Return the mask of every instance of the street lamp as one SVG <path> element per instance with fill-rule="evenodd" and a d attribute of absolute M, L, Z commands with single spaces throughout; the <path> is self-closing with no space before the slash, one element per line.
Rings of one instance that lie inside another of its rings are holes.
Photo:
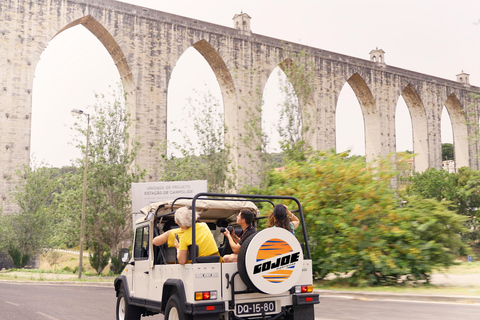
<path fill-rule="evenodd" d="M 86 140 L 85 159 L 84 168 L 83 191 L 82 207 L 81 216 L 81 225 L 80 246 L 79 261 L 78 274 L 78 278 L 81 279 L 82 274 L 83 252 L 84 233 L 85 223 L 85 215 L 86 197 L 87 177 L 88 157 L 89 135 L 89 117 L 90 115 L 86 113 L 82 110 L 76 109 L 71 109 L 72 114 L 85 115 L 87 116 L 87 133 Z"/>

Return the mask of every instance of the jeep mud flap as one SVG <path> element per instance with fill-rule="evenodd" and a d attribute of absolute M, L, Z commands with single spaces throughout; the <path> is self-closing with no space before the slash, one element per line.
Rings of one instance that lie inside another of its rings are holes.
<path fill-rule="evenodd" d="M 187 315 L 188 314 L 190 314 L 194 316 L 200 316 L 205 315 L 208 320 L 208 316 L 211 316 L 215 314 L 224 313 L 225 311 L 225 303 L 220 301 L 221 302 L 201 303 L 195 303 L 197 304 L 187 303 L 185 305 Z"/>

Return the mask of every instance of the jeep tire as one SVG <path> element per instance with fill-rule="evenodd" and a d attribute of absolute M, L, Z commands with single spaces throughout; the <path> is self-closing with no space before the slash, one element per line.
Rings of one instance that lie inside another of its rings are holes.
<path fill-rule="evenodd" d="M 187 320 L 191 319 L 191 317 L 183 312 L 182 311 L 180 300 L 178 297 L 178 295 L 174 294 L 169 298 L 166 307 L 164 320 Z"/>
<path fill-rule="evenodd" d="M 119 320 L 140 320 L 142 312 L 142 309 L 136 306 L 130 305 L 127 300 L 126 297 L 124 290 L 120 290 L 118 293 L 117 299 L 116 312 L 116 319 Z"/>

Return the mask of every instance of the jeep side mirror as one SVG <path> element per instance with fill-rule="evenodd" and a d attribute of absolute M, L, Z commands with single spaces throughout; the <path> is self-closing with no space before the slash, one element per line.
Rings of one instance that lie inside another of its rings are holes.
<path fill-rule="evenodd" d="M 129 250 L 126 248 L 122 248 L 120 251 L 120 253 L 121 261 L 126 264 L 127 263 L 129 262 L 130 258 L 129 254 Z"/>

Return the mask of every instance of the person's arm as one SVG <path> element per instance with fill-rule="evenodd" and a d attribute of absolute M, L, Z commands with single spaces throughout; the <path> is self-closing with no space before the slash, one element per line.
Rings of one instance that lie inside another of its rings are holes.
<path fill-rule="evenodd" d="M 188 250 L 180 250 L 180 245 L 176 238 L 175 240 L 175 245 L 177 252 L 177 259 L 179 263 L 179 264 L 183 265 L 187 262 Z"/>
<path fill-rule="evenodd" d="M 154 238 L 152 242 L 154 245 L 159 246 L 167 242 L 169 237 L 170 233 L 171 230 L 168 230 L 168 231 Z"/>
<path fill-rule="evenodd" d="M 177 250 L 177 259 L 179 263 L 179 264 L 183 265 L 187 262 L 187 258 L 188 252 L 187 250 Z"/>
<path fill-rule="evenodd" d="M 300 221 L 299 220 L 294 214 L 289 211 L 288 207 L 284 206 L 286 207 L 287 214 L 290 218 L 294 228 L 295 230 L 298 226 Z"/>
<path fill-rule="evenodd" d="M 236 242 L 234 238 L 233 240 L 232 234 L 228 231 L 225 231 L 224 235 L 227 236 L 230 246 L 233 252 L 233 253 L 238 254 L 238 253 L 240 249 L 241 245 Z M 237 236 L 236 238 L 238 238 Z"/>

